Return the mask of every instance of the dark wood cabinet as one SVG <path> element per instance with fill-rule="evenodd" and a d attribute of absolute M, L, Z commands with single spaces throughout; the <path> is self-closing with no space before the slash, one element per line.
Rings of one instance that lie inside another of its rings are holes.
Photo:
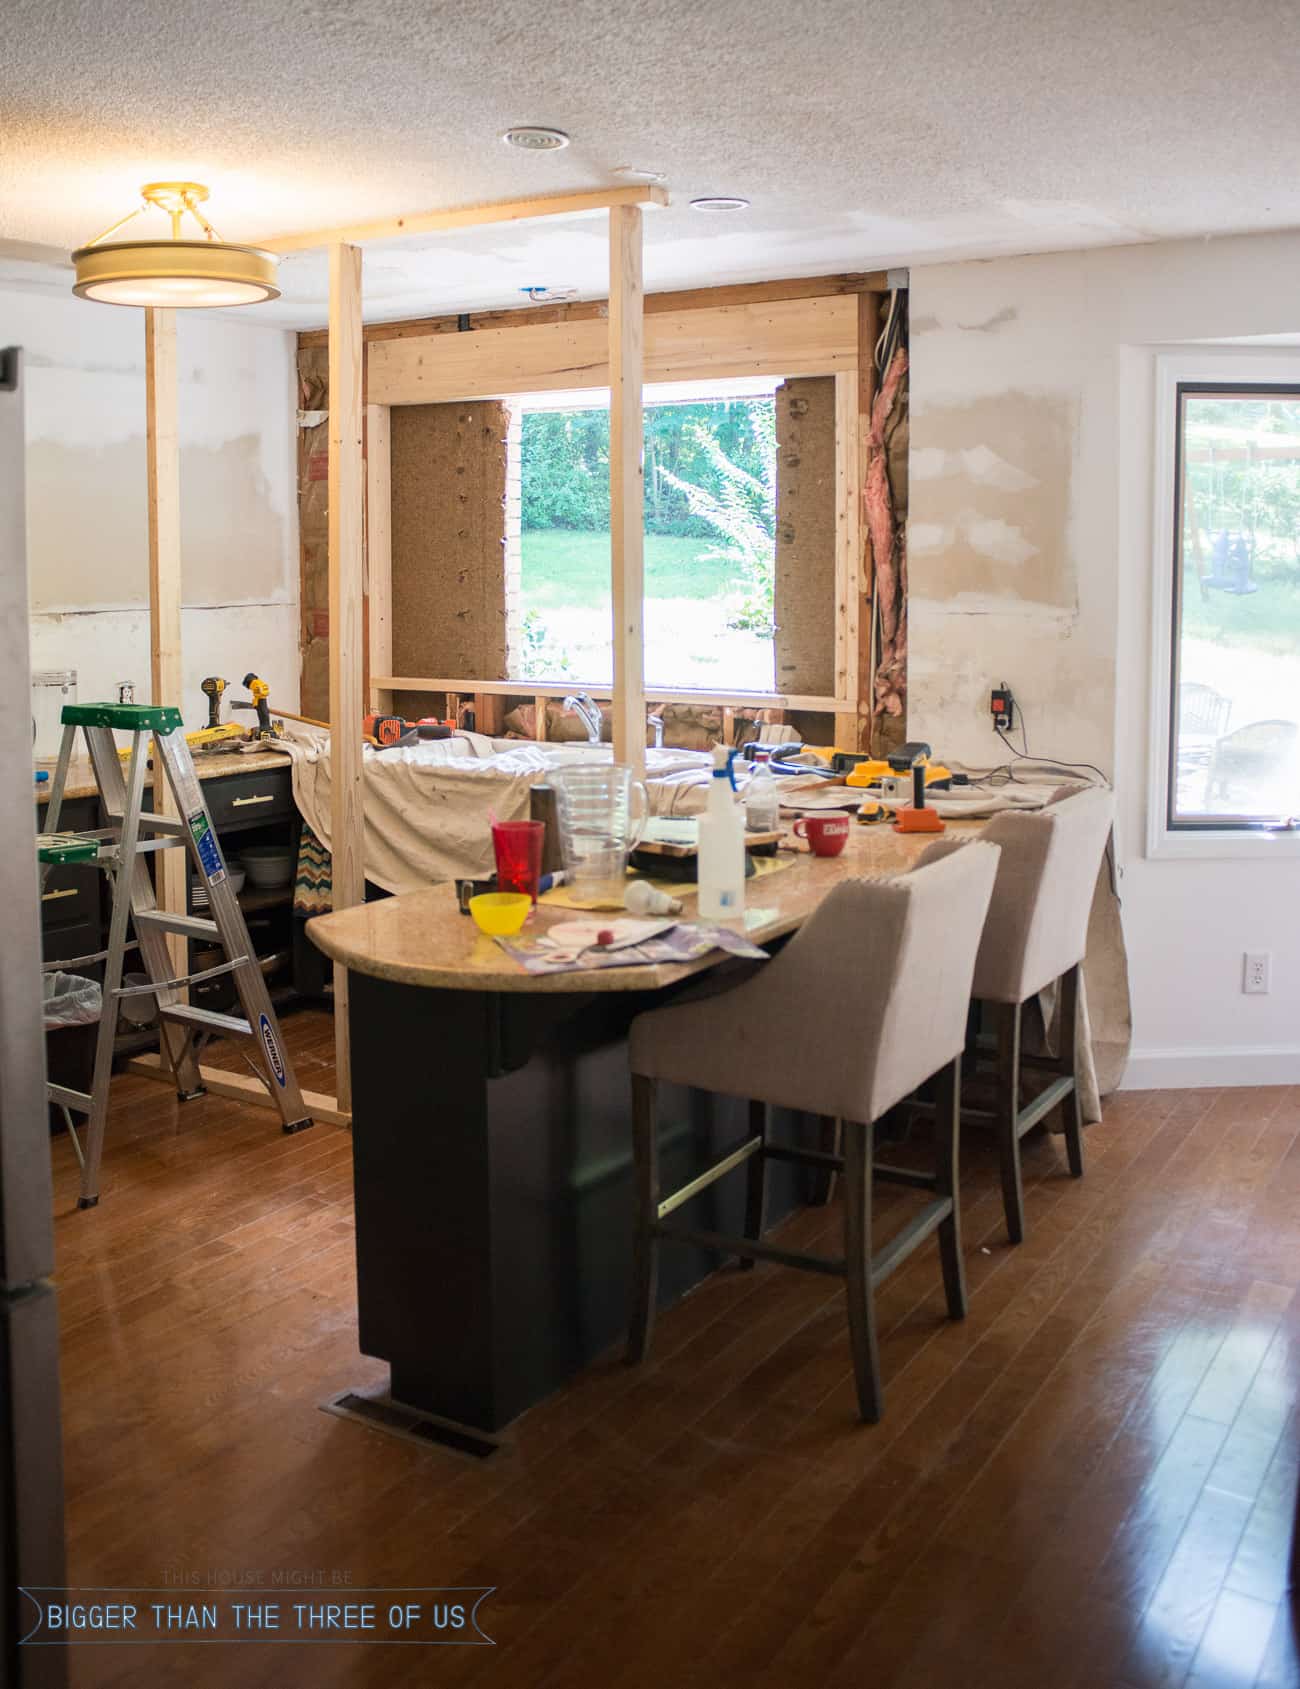
<path fill-rule="evenodd" d="M 204 796 L 227 863 L 233 865 L 244 845 L 281 843 L 296 852 L 301 825 L 293 800 L 290 768 L 287 763 L 212 777 L 203 781 Z M 43 946 L 45 961 L 71 961 L 104 948 L 111 907 L 105 876 L 96 868 L 79 865 L 50 869 L 41 900 Z M 240 899 L 254 952 L 267 962 L 268 984 L 277 997 L 295 990 L 293 880 L 284 887 L 266 891 L 247 882 Z M 46 1035 L 50 1077 L 80 1089 L 89 1088 L 88 1060 L 93 1053 L 94 1027 L 64 1030 Z M 61 830 L 92 830 L 102 825 L 97 797 L 89 796 L 66 799 L 60 821 Z M 192 1001 L 208 1008 L 227 1009 L 236 999 L 229 975 L 192 987 Z M 191 943 L 189 966 L 195 972 L 217 960 L 205 962 L 202 945 Z M 44 824 L 46 799 L 38 793 L 38 827 Z M 101 966 L 83 966 L 75 971 L 101 978 Z M 136 1032 L 128 1041 L 134 1050 L 148 1040 Z M 125 968 L 132 970 L 132 953 L 128 952 Z M 195 885 L 190 867 L 190 896 Z"/>

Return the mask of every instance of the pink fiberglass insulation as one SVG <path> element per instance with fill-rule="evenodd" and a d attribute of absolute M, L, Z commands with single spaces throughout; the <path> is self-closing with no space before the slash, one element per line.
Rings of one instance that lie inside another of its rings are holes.
<path fill-rule="evenodd" d="M 901 346 L 894 354 L 872 406 L 868 438 L 868 456 L 865 495 L 865 515 L 874 568 L 875 600 L 879 617 L 880 639 L 874 683 L 873 718 L 903 715 L 906 695 L 906 632 L 907 580 L 904 536 L 896 523 L 888 472 L 885 432 L 908 370 L 908 354 Z"/>

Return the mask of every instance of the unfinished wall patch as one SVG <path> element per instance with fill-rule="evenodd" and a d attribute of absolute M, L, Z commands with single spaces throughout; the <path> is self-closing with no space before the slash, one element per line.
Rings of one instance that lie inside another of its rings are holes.
<path fill-rule="evenodd" d="M 915 479 L 909 545 L 917 592 L 932 600 L 1012 596 L 1041 605 L 1068 608 L 1076 602 L 1077 580 L 1068 542 L 1069 503 L 1075 434 L 1075 405 L 1069 397 L 1013 391 L 957 405 L 927 404 L 922 432 L 925 443 L 913 456 L 912 473 Z"/>

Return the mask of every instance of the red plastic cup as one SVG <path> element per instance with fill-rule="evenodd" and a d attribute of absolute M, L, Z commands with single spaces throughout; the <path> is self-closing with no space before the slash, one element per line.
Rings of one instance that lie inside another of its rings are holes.
<path fill-rule="evenodd" d="M 545 835 L 545 824 L 539 820 L 492 822 L 492 836 L 496 862 L 498 889 L 503 892 L 515 892 L 530 896 L 535 906 L 537 899 Z"/>

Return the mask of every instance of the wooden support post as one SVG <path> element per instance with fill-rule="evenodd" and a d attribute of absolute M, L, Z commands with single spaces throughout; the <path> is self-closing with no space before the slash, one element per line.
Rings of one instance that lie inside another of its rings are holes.
<path fill-rule="evenodd" d="M 361 251 L 356 247 L 339 243 L 329 248 L 329 360 L 328 484 L 329 648 L 332 906 L 336 911 L 364 901 L 364 823 L 361 725 L 363 713 L 363 605 L 364 499 L 362 372 Z M 334 966 L 334 996 L 337 1103 L 341 1111 L 352 1109 L 346 968 Z"/>
<path fill-rule="evenodd" d="M 645 778 L 645 717 L 643 625 L 643 388 L 644 342 L 642 261 L 642 212 L 638 206 L 620 205 L 609 212 L 610 258 L 609 325 L 610 399 L 610 498 L 613 619 L 613 761 L 630 766 L 636 779 Z"/>
<path fill-rule="evenodd" d="M 863 502 L 861 506 L 862 604 L 859 623 L 858 680 L 858 747 L 863 750 L 876 751 L 873 734 L 878 620 L 876 605 L 874 564 Z M 860 495 L 865 500 L 871 413 L 877 389 L 875 349 L 880 332 L 880 294 L 868 292 L 860 295 L 858 301 L 858 442 Z"/>
<path fill-rule="evenodd" d="M 835 718 L 835 745 L 842 750 L 860 749 L 858 697 L 859 642 L 862 611 L 862 491 L 860 482 L 859 423 L 859 379 L 857 371 L 835 375 L 835 695 L 842 705 Z"/>
<path fill-rule="evenodd" d="M 372 405 L 366 406 L 366 591 L 368 611 L 367 630 L 369 662 L 369 703 L 372 710 L 388 713 L 392 708 L 392 691 L 375 686 L 375 677 L 392 674 L 391 567 L 391 488 L 390 411 L 388 406 Z"/>
<path fill-rule="evenodd" d="M 145 309 L 146 438 L 151 669 L 151 699 L 154 704 L 183 708 L 181 611 L 182 605 L 178 414 L 178 385 L 175 312 L 169 309 Z M 171 849 L 155 856 L 158 907 L 175 914 L 186 914 L 186 852 Z M 159 813 L 174 814 L 176 806 L 160 768 L 155 768 L 152 802 Z M 168 935 L 168 948 L 177 975 L 187 972 L 187 942 L 182 936 Z"/>
<path fill-rule="evenodd" d="M 547 738 L 547 718 L 548 698 L 544 696 L 534 696 L 535 715 L 534 730 L 535 741 L 545 742 Z"/>

